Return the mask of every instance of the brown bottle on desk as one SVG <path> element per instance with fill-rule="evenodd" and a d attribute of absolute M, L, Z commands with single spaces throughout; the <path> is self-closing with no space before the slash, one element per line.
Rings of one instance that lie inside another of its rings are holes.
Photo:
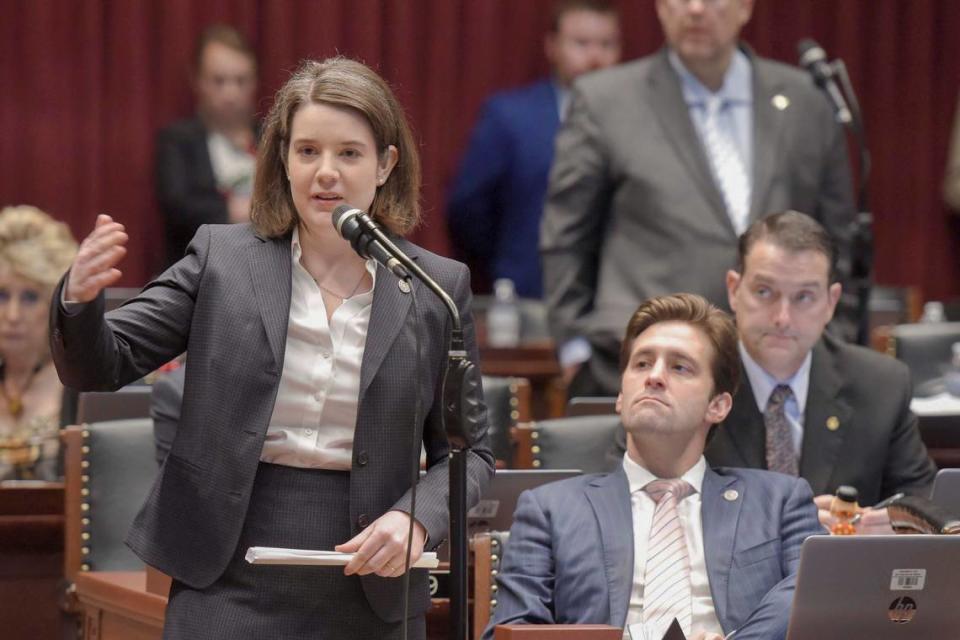
<path fill-rule="evenodd" d="M 858 492 L 856 488 L 842 484 L 837 489 L 830 505 L 830 512 L 834 519 L 834 523 L 830 527 L 830 535 L 853 535 L 857 534 L 855 522 L 858 511 Z"/>

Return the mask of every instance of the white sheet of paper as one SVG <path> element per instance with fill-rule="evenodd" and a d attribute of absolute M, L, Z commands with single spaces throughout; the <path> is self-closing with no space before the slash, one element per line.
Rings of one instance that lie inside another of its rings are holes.
<path fill-rule="evenodd" d="M 270 565 L 307 565 L 330 566 L 345 566 L 356 554 L 331 551 L 292 549 L 269 547 L 250 547 L 247 551 L 245 558 L 248 563 Z M 412 565 L 412 568 L 434 569 L 438 567 L 439 563 L 436 553 L 432 552 L 424 552 L 418 561 Z"/>
<path fill-rule="evenodd" d="M 912 411 L 919 416 L 939 416 L 960 414 L 960 398 L 957 398 L 946 392 L 941 393 L 927 398 L 913 398 L 910 406 Z"/>

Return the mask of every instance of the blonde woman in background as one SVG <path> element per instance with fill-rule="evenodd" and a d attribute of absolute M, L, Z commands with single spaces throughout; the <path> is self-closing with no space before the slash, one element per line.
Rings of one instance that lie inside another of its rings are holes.
<path fill-rule="evenodd" d="M 77 251 L 77 244 L 68 227 L 33 206 L 6 207 L 0 213 L 0 480 L 19 478 L 54 479 L 57 474 L 58 432 L 63 390 L 51 358 L 48 341 L 48 319 L 51 295 L 57 282 L 67 270 Z"/>

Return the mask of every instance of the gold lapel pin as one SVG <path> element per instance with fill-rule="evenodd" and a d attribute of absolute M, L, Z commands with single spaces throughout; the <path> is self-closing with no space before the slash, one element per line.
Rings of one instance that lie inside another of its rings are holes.
<path fill-rule="evenodd" d="M 723 498 L 728 501 L 732 502 L 738 499 L 739 495 L 738 491 L 733 489 L 727 489 L 723 494 Z"/>
<path fill-rule="evenodd" d="M 781 111 L 785 110 L 789 106 L 790 102 L 789 98 L 782 94 L 777 94 L 771 98 L 771 104 L 777 109 Z"/>
<path fill-rule="evenodd" d="M 826 421 L 826 425 L 827 429 L 831 431 L 835 431 L 839 429 L 840 425 L 839 419 L 835 416 L 830 416 Z"/>
<path fill-rule="evenodd" d="M 405 280 L 398 280 L 398 286 L 401 292 L 405 294 L 409 294 L 411 290 L 410 284 Z"/>

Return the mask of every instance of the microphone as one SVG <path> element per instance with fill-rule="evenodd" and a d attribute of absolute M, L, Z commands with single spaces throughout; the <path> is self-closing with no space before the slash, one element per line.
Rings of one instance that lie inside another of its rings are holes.
<path fill-rule="evenodd" d="M 399 259 L 378 239 L 377 235 L 382 235 L 377 224 L 363 211 L 344 203 L 335 208 L 332 215 L 332 222 L 339 235 L 346 239 L 357 253 L 364 258 L 371 258 L 388 269 L 400 279 L 405 280 L 409 279 L 409 274 Z"/>
<path fill-rule="evenodd" d="M 824 49 L 812 39 L 803 39 L 798 44 L 799 64 L 806 69 L 812 76 L 815 84 L 825 91 L 834 109 L 837 122 L 843 125 L 852 125 L 853 117 L 845 99 L 836 82 L 835 78 L 836 72 L 833 65 L 827 61 L 827 57 Z"/>

